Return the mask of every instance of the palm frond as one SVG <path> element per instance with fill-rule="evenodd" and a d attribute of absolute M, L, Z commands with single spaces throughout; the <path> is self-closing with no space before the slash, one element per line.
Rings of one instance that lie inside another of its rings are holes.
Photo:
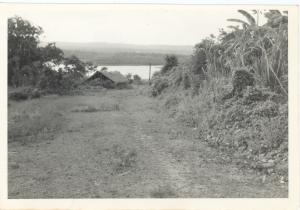
<path fill-rule="evenodd" d="M 274 14 L 281 15 L 281 12 L 278 10 L 270 10 L 270 12 Z"/>
<path fill-rule="evenodd" d="M 239 26 L 235 26 L 229 25 L 231 26 L 226 26 L 229 28 L 237 31 L 238 29 L 239 31 Z"/>
<path fill-rule="evenodd" d="M 227 19 L 227 21 L 236 22 L 244 24 L 242 25 L 250 26 L 248 23 L 242 20 L 236 19 Z"/>
<path fill-rule="evenodd" d="M 249 13 L 244 10 L 238 10 L 238 12 L 245 16 L 249 22 L 251 26 L 252 25 L 256 25 L 256 22 L 254 17 Z"/>

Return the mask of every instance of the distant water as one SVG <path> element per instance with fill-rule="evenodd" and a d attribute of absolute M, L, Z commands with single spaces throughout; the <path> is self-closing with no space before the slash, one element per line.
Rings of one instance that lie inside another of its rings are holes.
<path fill-rule="evenodd" d="M 136 74 L 140 76 L 143 79 L 149 79 L 149 66 L 99 66 L 98 65 L 97 70 L 101 70 L 103 67 L 107 67 L 107 71 L 119 71 L 121 74 L 126 75 L 129 73 L 133 75 L 132 76 Z M 154 65 L 156 66 L 151 66 L 151 78 L 153 74 L 161 69 L 162 66 L 160 65 Z"/>

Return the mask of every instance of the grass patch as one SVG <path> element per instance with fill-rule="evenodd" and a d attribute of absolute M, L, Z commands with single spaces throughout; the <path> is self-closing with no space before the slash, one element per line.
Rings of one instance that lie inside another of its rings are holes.
<path fill-rule="evenodd" d="M 123 148 L 119 145 L 114 145 L 112 149 L 112 153 L 113 153 L 112 157 L 113 173 L 117 173 L 117 174 L 126 172 L 130 170 L 136 165 L 137 157 L 137 153 L 135 149 L 129 148 Z"/>
<path fill-rule="evenodd" d="M 90 105 L 82 105 L 74 107 L 71 111 L 74 112 L 84 112 L 88 113 L 92 112 L 96 112 L 113 111 L 119 111 L 120 109 L 119 104 L 102 104 L 97 107 Z"/>
<path fill-rule="evenodd" d="M 168 185 L 166 186 L 160 187 L 157 189 L 151 192 L 151 197 L 156 198 L 173 198 L 177 197 L 177 196 L 173 189 Z"/>
<path fill-rule="evenodd" d="M 14 106 L 10 106 L 8 116 L 8 141 L 10 142 L 19 141 L 25 144 L 29 141 L 33 141 L 42 138 L 48 138 L 52 136 L 56 132 L 61 129 L 62 124 L 65 118 L 62 112 L 58 111 L 59 109 L 54 105 L 50 105 L 45 107 L 38 101 L 34 102 L 32 101 L 28 101 L 21 104 L 25 105 L 21 108 Z"/>

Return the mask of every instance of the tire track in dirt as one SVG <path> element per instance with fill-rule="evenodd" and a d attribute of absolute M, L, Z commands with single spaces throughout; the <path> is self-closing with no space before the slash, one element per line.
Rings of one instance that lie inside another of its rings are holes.
<path fill-rule="evenodd" d="M 135 133 L 134 142 L 140 150 L 139 154 L 142 154 L 144 163 L 147 164 L 148 178 L 153 181 L 147 184 L 151 185 L 150 193 L 149 191 L 151 197 L 187 197 L 191 195 L 193 185 L 190 179 L 186 178 L 186 174 L 192 174 L 190 168 L 183 164 L 177 162 L 177 161 L 169 152 L 167 147 L 170 140 L 168 132 L 171 128 L 165 125 L 166 121 L 165 116 L 155 112 L 153 109 L 154 103 L 147 98 L 142 96 L 138 96 L 140 97 L 138 101 L 130 100 L 125 101 L 126 105 L 125 107 L 130 107 L 126 118 L 134 122 L 133 129 Z M 154 130 L 157 132 L 152 132 Z"/>

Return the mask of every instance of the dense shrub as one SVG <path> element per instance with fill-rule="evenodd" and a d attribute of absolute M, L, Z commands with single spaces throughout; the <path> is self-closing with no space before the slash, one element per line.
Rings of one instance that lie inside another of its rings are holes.
<path fill-rule="evenodd" d="M 162 93 L 163 90 L 169 86 L 168 81 L 166 78 L 158 78 L 154 80 L 151 87 L 151 94 L 152 96 L 156 96 Z"/>
<path fill-rule="evenodd" d="M 74 75 L 68 73 L 64 73 L 61 71 L 55 71 L 48 68 L 44 68 L 43 73 L 40 80 L 38 84 L 38 87 L 46 93 L 62 94 L 66 94 L 67 93 L 71 90 L 76 87 L 77 83 L 76 84 L 77 78 L 73 76 Z"/>
<path fill-rule="evenodd" d="M 142 84 L 142 80 L 140 76 L 138 75 L 133 75 L 133 83 L 136 84 Z"/>
<path fill-rule="evenodd" d="M 18 101 L 23 100 L 32 99 L 41 97 L 42 93 L 42 91 L 36 88 L 26 87 L 22 88 L 20 88 L 16 89 L 8 94 L 8 98 L 12 100 Z"/>
<path fill-rule="evenodd" d="M 214 91 L 212 91 L 208 85 L 204 86 L 198 96 L 191 97 L 177 92 L 166 92 L 165 96 L 164 105 L 172 116 L 183 124 L 196 128 L 198 132 L 198 138 L 213 147 L 220 148 L 229 153 L 237 164 L 243 160 L 242 166 L 261 171 L 265 173 L 271 173 L 268 167 L 272 167 L 272 171 L 278 173 L 280 172 L 281 176 L 287 177 L 287 171 L 280 166 L 287 164 L 288 132 L 288 112 L 286 103 L 280 104 L 272 100 L 272 94 L 268 91 L 249 86 L 240 98 L 234 97 L 225 101 L 219 100 L 215 97 L 222 97 L 223 88 L 218 86 L 223 83 L 215 83 Z M 267 164 L 267 162 L 272 162 L 272 166 Z M 220 94 L 215 92 L 220 91 Z"/>
<path fill-rule="evenodd" d="M 165 63 L 161 70 L 162 73 L 165 73 L 169 71 L 174 67 L 178 65 L 178 60 L 176 56 L 174 55 L 167 55 L 165 58 Z"/>

